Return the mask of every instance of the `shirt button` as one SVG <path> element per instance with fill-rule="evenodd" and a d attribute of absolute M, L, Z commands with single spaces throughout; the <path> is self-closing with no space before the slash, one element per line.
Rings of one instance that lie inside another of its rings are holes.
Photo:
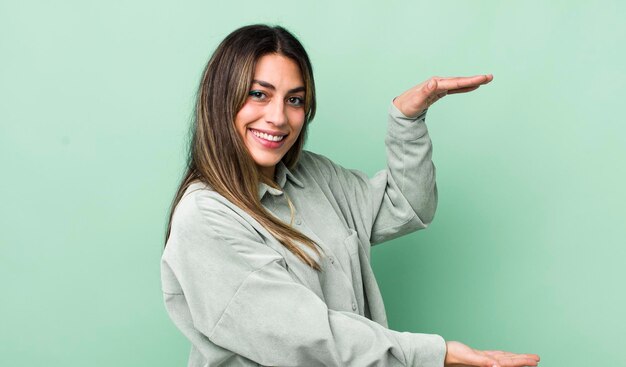
<path fill-rule="evenodd" d="M 335 261 L 333 257 L 329 257 L 329 262 L 330 260 L 331 264 L 334 264 Z"/>
<path fill-rule="evenodd" d="M 352 304 L 352 310 L 355 311 L 357 310 L 357 305 L 354 301 Z"/>
<path fill-rule="evenodd" d="M 295 222 L 297 225 L 301 225 L 302 224 L 302 220 L 299 218 L 298 217 L 295 221 Z"/>

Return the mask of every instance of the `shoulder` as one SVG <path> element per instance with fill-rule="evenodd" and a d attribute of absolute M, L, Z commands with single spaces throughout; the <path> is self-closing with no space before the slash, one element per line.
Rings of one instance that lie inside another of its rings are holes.
<path fill-rule="evenodd" d="M 265 243 L 258 227 L 258 222 L 254 221 L 248 214 L 208 186 L 202 183 L 193 183 L 185 192 L 176 206 L 172 219 L 170 235 L 167 241 L 163 255 L 164 261 L 179 267 L 184 267 L 183 263 L 192 263 L 199 259 L 219 267 L 225 264 L 250 270 L 257 269 L 268 262 L 266 257 L 249 255 L 267 251 Z"/>
<path fill-rule="evenodd" d="M 345 170 L 346 169 L 329 158 L 321 154 L 312 152 L 307 150 L 303 150 L 299 162 L 298 169 L 307 171 L 307 173 L 316 176 L 320 175 L 323 177 L 327 177 L 330 175 L 336 175 L 337 171 Z"/>
<path fill-rule="evenodd" d="M 195 182 L 189 186 L 176 206 L 172 218 L 170 240 L 175 240 L 171 237 L 190 236 L 209 238 L 222 241 L 242 237 L 258 240 L 259 238 L 251 219 L 247 213 L 218 193 L 205 183 Z"/>
<path fill-rule="evenodd" d="M 307 176 L 311 176 L 316 182 L 323 181 L 330 183 L 336 183 L 340 185 L 346 184 L 356 178 L 360 180 L 366 179 L 368 176 L 359 170 L 346 168 L 340 164 L 323 155 L 309 151 L 303 150 L 301 156 L 298 169 L 304 171 L 303 174 Z"/>
<path fill-rule="evenodd" d="M 302 150 L 298 163 L 298 168 L 310 169 L 310 168 L 319 166 L 320 165 L 324 165 L 330 162 L 330 159 L 320 154 L 316 153 L 306 150 Z"/>
<path fill-rule="evenodd" d="M 174 211 L 172 219 L 172 228 L 190 229 L 186 227 L 201 225 L 207 227 L 212 220 L 222 217 L 229 211 L 228 201 L 209 186 L 204 183 L 198 181 L 191 184 L 185 191 L 181 199 L 177 204 Z"/>

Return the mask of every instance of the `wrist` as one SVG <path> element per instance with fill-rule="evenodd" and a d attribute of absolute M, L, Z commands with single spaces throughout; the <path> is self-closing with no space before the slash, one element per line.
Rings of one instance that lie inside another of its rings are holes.
<path fill-rule="evenodd" d="M 462 364 L 463 361 L 458 356 L 459 351 L 459 347 L 463 347 L 467 349 L 470 348 L 459 342 L 455 341 L 446 341 L 445 345 L 446 349 L 446 353 L 444 359 L 444 366 L 455 365 Z"/>
<path fill-rule="evenodd" d="M 403 103 L 402 96 L 398 96 L 394 98 L 392 102 L 399 112 L 401 113 L 407 118 L 411 119 L 412 117 L 407 114 Z"/>
<path fill-rule="evenodd" d="M 408 108 L 403 94 L 399 96 L 395 97 L 392 101 L 393 104 L 396 108 L 405 118 L 410 119 L 416 119 L 425 113 L 429 108 L 420 109 L 422 110 L 417 111 L 409 105 Z"/>

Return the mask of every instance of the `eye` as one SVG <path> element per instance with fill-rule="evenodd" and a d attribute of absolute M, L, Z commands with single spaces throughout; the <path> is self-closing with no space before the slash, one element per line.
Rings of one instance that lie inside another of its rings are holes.
<path fill-rule="evenodd" d="M 248 95 L 254 99 L 260 101 L 265 99 L 266 98 L 266 94 L 264 92 L 257 90 L 251 90 Z"/>
<path fill-rule="evenodd" d="M 289 104 L 295 107 L 300 107 L 304 105 L 304 100 L 302 97 L 292 96 L 294 97 L 289 97 L 287 100 Z"/>

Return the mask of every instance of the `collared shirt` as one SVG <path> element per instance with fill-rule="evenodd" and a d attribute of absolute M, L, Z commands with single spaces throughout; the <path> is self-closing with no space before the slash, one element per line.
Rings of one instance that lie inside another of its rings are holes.
<path fill-rule="evenodd" d="M 371 246 L 426 227 L 433 217 L 437 201 L 434 167 L 431 160 L 432 147 L 425 123 L 426 111 L 415 119 L 407 118 L 391 103 L 386 139 L 387 167 L 369 179 L 363 172 L 344 168 L 321 155 L 305 150 L 295 168 L 291 171 L 281 162 L 276 165 L 276 181 L 281 190 L 259 183 L 259 197 L 264 207 L 285 223 L 291 223 L 292 215 L 286 196 L 290 199 L 295 209 L 291 225 L 314 241 L 322 249 L 320 257 L 304 244 L 300 247 L 318 261 L 322 269 L 319 273 L 308 266 L 288 250 L 246 212 L 200 182 L 190 185 L 174 211 L 170 236 L 162 257 L 162 286 L 166 307 L 172 320 L 192 344 L 188 366 L 410 366 L 441 367 L 445 356 L 445 341 L 438 335 L 394 331 L 388 329 L 383 300 L 370 264 Z"/>

